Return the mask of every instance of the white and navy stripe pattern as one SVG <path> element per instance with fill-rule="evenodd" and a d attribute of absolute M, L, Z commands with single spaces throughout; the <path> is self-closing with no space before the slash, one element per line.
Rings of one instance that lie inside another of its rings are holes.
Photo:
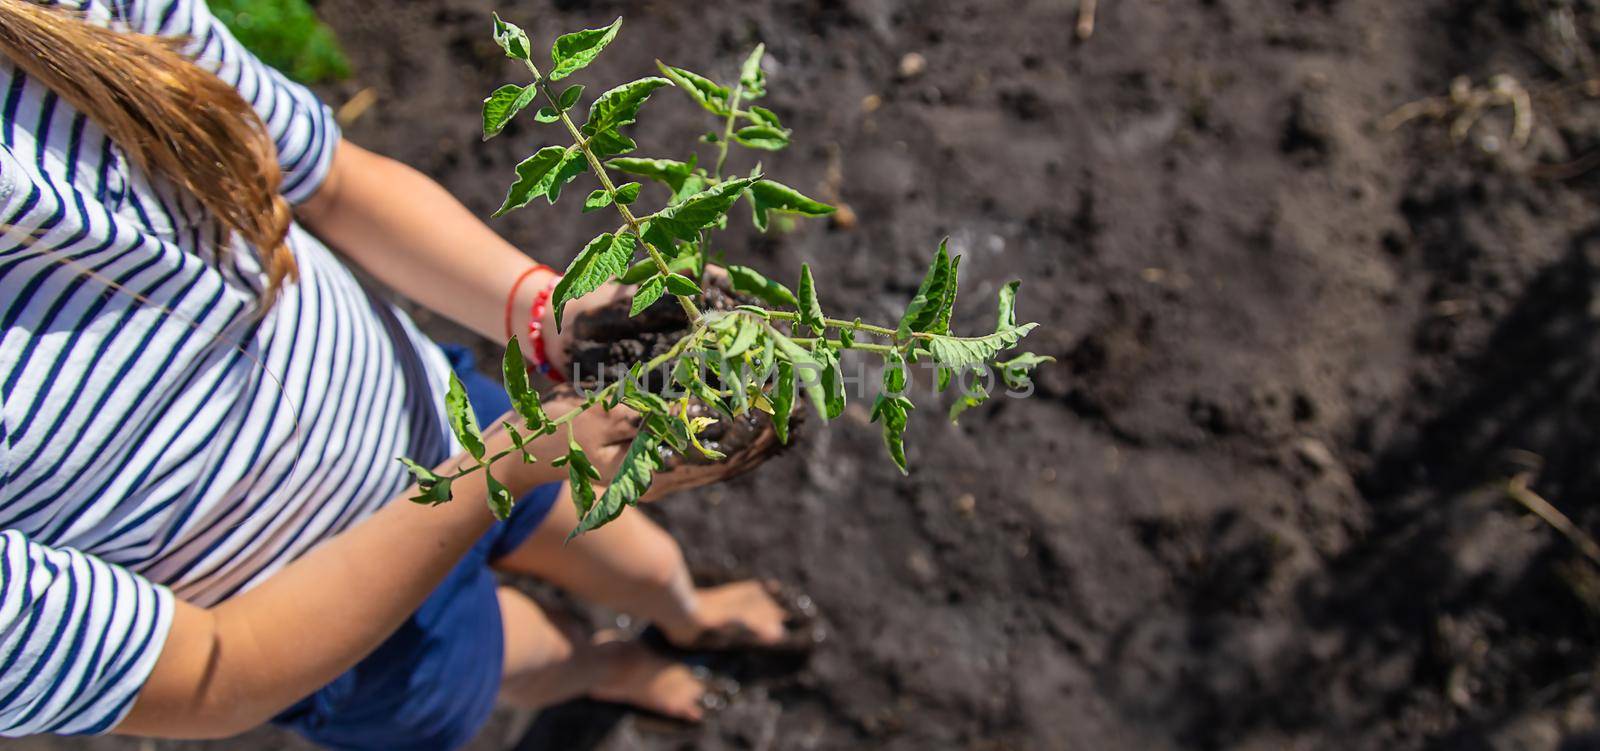
<path fill-rule="evenodd" d="M 237 239 L 228 260 L 217 265 L 211 224 L 197 201 L 135 168 L 96 125 L 0 57 L 0 735 L 104 732 L 126 713 L 164 644 L 176 596 L 200 605 L 214 604 L 263 580 L 314 545 L 368 515 L 408 484 L 397 455 L 438 462 L 455 450 L 440 408 L 449 365 L 403 314 L 369 294 L 326 248 L 297 226 L 289 236 L 302 273 L 264 319 L 252 316 L 264 279 L 257 254 Z M 294 202 L 311 196 L 325 177 L 339 133 L 329 113 L 312 95 L 246 53 L 199 0 L 71 0 L 90 22 L 189 39 L 192 57 L 238 89 L 267 123 L 284 170 L 283 192 Z M 115 292 L 104 279 L 145 299 Z"/>

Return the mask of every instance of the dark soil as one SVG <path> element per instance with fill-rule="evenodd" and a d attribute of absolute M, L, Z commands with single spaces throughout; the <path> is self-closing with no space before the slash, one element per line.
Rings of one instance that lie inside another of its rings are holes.
<path fill-rule="evenodd" d="M 1042 370 L 1032 399 L 1000 400 L 949 425 L 939 397 L 917 396 L 908 477 L 887 460 L 863 400 L 752 476 L 653 507 L 700 571 L 777 577 L 811 593 L 832 635 L 805 663 L 719 662 L 745 686 L 730 708 L 700 729 L 672 728 L 599 707 L 548 714 L 524 748 L 723 749 L 1581 748 L 1596 745 L 1599 576 L 1567 541 L 1504 496 L 1506 478 L 1532 470 L 1534 488 L 1591 533 L 1600 532 L 1600 207 L 1597 203 L 1600 106 L 1580 88 L 1596 49 L 1588 0 L 1103 0 L 1094 37 L 1072 40 L 1078 4 L 1067 0 L 797 0 L 672 3 L 558 0 L 498 5 L 545 43 L 557 32 L 627 16 L 621 39 L 582 80 L 602 87 L 651 72 L 653 57 L 726 79 L 758 40 L 772 55 L 770 106 L 795 130 L 796 148 L 762 158 L 769 174 L 850 209 L 857 222 L 802 222 L 793 233 L 756 234 L 740 216 L 726 253 L 781 279 L 796 279 L 801 261 L 823 270 L 823 304 L 839 317 L 894 321 L 943 235 L 966 257 L 957 328 L 992 326 L 994 292 L 1008 279 L 1023 279 L 1020 315 L 1044 324 L 1026 344 L 1061 361 Z M 349 47 L 360 77 L 330 99 L 373 85 L 383 98 L 347 135 L 429 172 L 486 217 L 499 202 L 517 160 L 556 137 L 527 121 L 480 145 L 476 103 L 496 85 L 521 78 L 488 39 L 490 0 L 416 1 L 382 9 L 354 0 L 323 0 L 319 6 Z M 1536 91 L 1533 144 L 1513 149 L 1506 110 L 1495 110 L 1458 146 L 1437 121 L 1383 133 L 1373 124 L 1400 104 L 1505 72 Z M 567 207 L 525 209 L 495 224 L 530 253 L 559 265 L 611 220 Z M 670 156 L 705 128 L 699 110 L 666 90 L 648 103 L 636 137 L 647 155 Z M 477 746 L 504 748 L 523 728 L 506 716 Z M 1565 13 L 1577 41 L 1561 41 Z"/>

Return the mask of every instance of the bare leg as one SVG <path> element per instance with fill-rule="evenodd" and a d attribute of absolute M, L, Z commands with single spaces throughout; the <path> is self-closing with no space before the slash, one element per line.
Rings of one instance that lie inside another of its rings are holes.
<path fill-rule="evenodd" d="M 581 696 L 631 705 L 685 720 L 698 721 L 704 716 L 701 701 L 706 686 L 684 665 L 658 657 L 639 644 L 602 637 L 584 640 L 555 624 L 534 602 L 512 588 L 501 588 L 498 592 L 505 635 L 505 653 L 501 700 L 516 707 L 536 709 Z"/>
<path fill-rule="evenodd" d="M 607 526 L 566 542 L 567 533 L 578 523 L 568 489 L 564 486 L 550 515 L 524 545 L 495 563 L 502 570 L 534 576 L 560 587 L 581 598 L 657 624 L 673 643 L 688 644 L 704 631 L 733 624 L 742 625 L 763 643 L 777 643 L 784 637 L 785 612 L 757 581 L 747 581 L 700 589 L 695 588 L 680 548 L 672 537 L 642 513 L 629 509 Z"/>

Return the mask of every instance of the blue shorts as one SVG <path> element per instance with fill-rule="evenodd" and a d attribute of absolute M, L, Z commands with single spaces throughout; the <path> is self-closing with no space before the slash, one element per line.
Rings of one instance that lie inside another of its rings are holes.
<path fill-rule="evenodd" d="M 464 745 L 478 733 L 495 706 L 503 667 L 503 628 L 496 592 L 498 583 L 488 564 L 518 547 L 532 535 L 553 506 L 561 484 L 542 485 L 518 501 L 509 519 L 495 524 L 408 620 L 378 649 L 340 677 L 276 717 L 273 722 L 325 747 L 355 751 L 446 751 Z M 472 354 L 461 347 L 444 347 L 452 366 L 463 382 L 480 425 L 489 425 L 511 408 L 500 384 L 474 371 Z"/>

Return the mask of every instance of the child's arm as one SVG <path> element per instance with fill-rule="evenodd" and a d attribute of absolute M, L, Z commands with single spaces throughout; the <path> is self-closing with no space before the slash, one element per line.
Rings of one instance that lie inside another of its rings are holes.
<path fill-rule="evenodd" d="M 399 497 L 371 517 L 318 546 L 255 588 L 208 609 L 180 602 L 159 660 L 129 713 L 114 732 L 173 738 L 216 738 L 237 734 L 260 724 L 334 679 L 382 643 L 424 600 L 494 522 L 485 505 L 485 485 L 480 481 L 458 483 L 453 502 L 440 507 L 423 507 Z M 596 463 L 618 460 L 634 431 L 621 410 L 611 415 L 594 409 L 573 425 Z M 546 460 L 529 466 L 512 456 L 495 465 L 496 475 L 516 492 L 565 477 Z M 536 440 L 533 453 L 545 460 L 565 452 L 565 430 Z M 491 453 L 510 446 L 502 429 L 484 434 Z M 464 454 L 443 465 L 452 469 L 467 458 Z"/>
<path fill-rule="evenodd" d="M 343 141 L 337 147 L 328 177 L 316 193 L 296 209 L 303 224 L 357 265 L 407 297 L 497 342 L 505 341 L 507 300 L 518 280 L 534 261 L 495 233 L 432 179 L 405 165 Z M 511 330 L 525 339 L 533 298 L 551 284 L 555 274 L 542 271 L 526 277 L 516 289 L 518 298 L 510 303 Z M 565 367 L 565 335 L 555 332 L 552 314 L 547 312 L 544 330 L 547 354 L 557 369 Z M 600 305 L 618 292 L 612 286 L 568 306 L 567 320 L 588 307 Z"/>

